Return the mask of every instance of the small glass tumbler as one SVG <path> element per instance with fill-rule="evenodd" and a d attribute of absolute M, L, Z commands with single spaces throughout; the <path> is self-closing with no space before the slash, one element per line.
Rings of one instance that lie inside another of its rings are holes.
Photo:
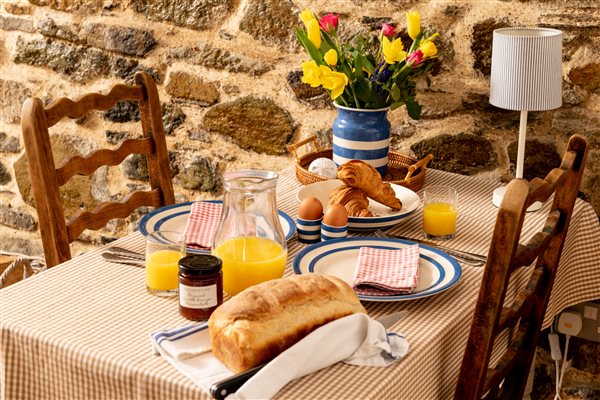
<path fill-rule="evenodd" d="M 448 186 L 432 186 L 424 188 L 423 229 L 425 236 L 430 239 L 440 239 L 445 240 L 453 238 L 456 232 L 457 206 L 458 195 L 456 189 Z"/>
<path fill-rule="evenodd" d="M 146 238 L 146 284 L 148 292 L 154 295 L 165 297 L 177 296 L 178 292 L 178 275 L 179 267 L 178 262 L 186 253 L 186 242 L 184 233 L 169 231 L 156 231 L 148 234 Z"/>

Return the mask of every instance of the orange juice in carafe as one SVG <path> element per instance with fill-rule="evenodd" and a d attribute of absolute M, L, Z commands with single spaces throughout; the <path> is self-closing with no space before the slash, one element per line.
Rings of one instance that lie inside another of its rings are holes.
<path fill-rule="evenodd" d="M 275 192 L 278 174 L 272 171 L 250 170 L 224 172 L 224 194 L 223 207 L 211 252 L 222 260 L 223 278 L 223 288 L 227 293 L 234 295 L 253 285 L 283 276 L 287 257 L 287 246 L 279 218 L 276 202 Z"/>
<path fill-rule="evenodd" d="M 222 242 L 213 253 L 223 261 L 223 288 L 229 294 L 234 295 L 248 287 L 265 281 L 282 277 L 284 270 L 288 251 L 274 241 L 265 238 L 251 237 L 235 237 Z"/>

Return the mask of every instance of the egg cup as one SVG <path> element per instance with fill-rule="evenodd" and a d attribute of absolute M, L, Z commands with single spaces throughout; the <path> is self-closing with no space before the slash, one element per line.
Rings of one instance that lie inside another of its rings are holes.
<path fill-rule="evenodd" d="M 331 226 L 325 223 L 321 223 L 321 240 L 324 241 L 331 239 L 346 238 L 348 230 L 348 225 L 340 226 Z"/>
<path fill-rule="evenodd" d="M 299 242 L 309 244 L 321 242 L 321 238 L 320 234 L 322 218 L 312 220 L 308 220 L 298 217 L 296 222 L 298 238 Z"/>

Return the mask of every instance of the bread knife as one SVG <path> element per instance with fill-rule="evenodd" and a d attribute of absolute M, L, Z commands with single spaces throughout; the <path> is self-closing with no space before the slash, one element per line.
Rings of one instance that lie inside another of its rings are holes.
<path fill-rule="evenodd" d="M 218 400 L 222 400 L 231 394 L 236 392 L 243 384 L 263 368 L 268 363 L 265 363 L 247 370 L 215 383 L 210 387 L 209 391 L 213 398 Z M 379 322 L 387 329 L 394 325 L 397 321 L 407 314 L 408 310 L 403 310 L 397 312 L 391 313 L 376 319 Z"/>

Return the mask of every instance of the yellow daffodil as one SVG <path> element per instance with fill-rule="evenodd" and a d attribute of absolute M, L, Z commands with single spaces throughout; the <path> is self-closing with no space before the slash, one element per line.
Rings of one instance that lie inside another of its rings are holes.
<path fill-rule="evenodd" d="M 301 64 L 302 72 L 303 70 L 302 82 L 309 84 L 312 87 L 318 87 L 321 83 L 322 70 L 318 66 L 315 61 L 306 61 Z"/>
<path fill-rule="evenodd" d="M 400 39 L 401 38 L 395 39 L 392 43 L 388 38 L 384 36 L 382 40 L 383 42 L 383 53 L 385 61 L 389 64 L 393 64 L 397 62 L 401 62 L 406 57 L 406 53 L 403 49 L 403 45 Z"/>
<path fill-rule="evenodd" d="M 328 65 L 332 66 L 336 66 L 338 61 L 338 56 L 337 52 L 333 49 L 330 49 L 325 53 L 324 58 Z"/>
<path fill-rule="evenodd" d="M 318 50 L 321 46 L 321 42 L 320 29 L 319 22 L 309 8 L 305 8 L 299 15 L 306 28 L 308 38 Z"/>
<path fill-rule="evenodd" d="M 421 28 L 420 27 L 420 16 L 418 12 L 419 11 L 412 11 L 406 13 L 407 25 L 407 30 L 409 35 L 413 40 L 417 37 L 420 32 Z"/>
<path fill-rule="evenodd" d="M 321 79 L 322 84 L 324 88 L 331 91 L 330 95 L 332 100 L 334 100 L 343 94 L 345 87 L 349 81 L 347 76 L 343 73 L 334 71 L 329 71 L 331 72 L 324 73 Z"/>
<path fill-rule="evenodd" d="M 433 41 L 429 41 L 425 40 L 427 41 L 422 42 L 419 47 L 419 50 L 421 50 L 423 54 L 423 58 L 429 58 L 435 56 L 437 53 L 437 49 Z"/>

